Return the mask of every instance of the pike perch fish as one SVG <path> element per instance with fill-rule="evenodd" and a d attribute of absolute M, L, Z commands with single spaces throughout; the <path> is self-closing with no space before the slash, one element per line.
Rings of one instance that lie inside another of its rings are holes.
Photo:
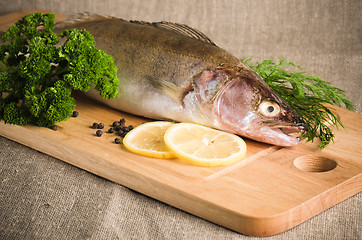
<path fill-rule="evenodd" d="M 137 115 L 155 119 L 171 120 L 181 122 L 194 122 L 239 135 L 258 141 L 281 146 L 290 146 L 298 144 L 300 140 L 299 136 L 307 129 L 307 125 L 288 104 L 269 87 L 258 74 L 253 71 L 240 60 L 218 46 L 201 32 L 186 25 L 167 22 L 159 22 L 151 23 L 136 21 L 128 21 L 112 17 L 90 16 L 81 19 L 70 20 L 57 24 L 55 30 L 60 30 L 76 28 L 81 30 L 85 29 L 93 35 L 97 47 L 111 55 L 118 70 L 119 92 L 115 99 L 103 99 L 94 91 L 89 91 L 89 96 L 103 102 L 116 109 Z"/>

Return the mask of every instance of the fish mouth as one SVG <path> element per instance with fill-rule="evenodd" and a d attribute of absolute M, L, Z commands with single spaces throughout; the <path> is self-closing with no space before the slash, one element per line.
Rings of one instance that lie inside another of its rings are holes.
<path fill-rule="evenodd" d="M 282 133 L 288 136 L 298 138 L 305 134 L 308 129 L 308 128 L 307 124 L 303 121 L 296 123 L 288 123 L 278 122 L 268 121 L 264 121 L 261 123 L 267 126 L 274 131 L 276 131 L 280 133 Z"/>
<path fill-rule="evenodd" d="M 305 131 L 300 129 L 299 127 L 291 126 L 282 126 L 284 127 L 279 127 L 278 129 L 285 134 L 291 137 L 300 138 L 305 132 Z"/>
<path fill-rule="evenodd" d="M 304 134 L 305 134 L 308 128 L 306 124 L 303 122 L 304 123 L 291 124 L 281 125 L 279 124 L 274 126 L 270 126 L 272 130 L 280 132 L 290 137 L 297 138 L 301 139 L 299 138 Z"/>

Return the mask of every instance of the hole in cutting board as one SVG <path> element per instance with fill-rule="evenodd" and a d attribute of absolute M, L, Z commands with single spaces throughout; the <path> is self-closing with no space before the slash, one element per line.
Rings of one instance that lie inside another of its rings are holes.
<path fill-rule="evenodd" d="M 295 159 L 294 162 L 294 166 L 299 169 L 303 171 L 312 172 L 324 172 L 333 170 L 337 166 L 337 162 L 331 159 L 321 156 L 305 155 L 307 156 L 301 156 Z"/>

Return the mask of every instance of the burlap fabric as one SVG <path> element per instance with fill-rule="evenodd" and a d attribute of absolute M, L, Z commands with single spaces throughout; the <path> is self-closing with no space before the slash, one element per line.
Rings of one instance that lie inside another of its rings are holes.
<path fill-rule="evenodd" d="M 234 1 L 221 0 L 177 1 L 118 1 L 114 0 L 100 1 L 75 1 L 63 0 L 45 1 L 39 0 L 29 1 L 1 0 L 0 5 L 0 14 L 31 8 L 49 10 L 65 14 L 87 11 L 129 19 L 152 21 L 164 20 L 188 24 L 204 32 L 218 45 L 240 57 L 253 56 L 255 60 L 281 57 L 303 66 L 305 71 L 320 76 L 346 91 L 348 96 L 355 104 L 358 112 L 362 113 L 361 89 L 362 85 L 362 56 L 361 1 L 357 0 L 344 1 L 324 0 L 319 1 L 305 0 L 278 0 L 268 1 L 256 0 Z M 196 217 L 114 183 L 101 178 L 4 138 L 0 137 L 0 239 L 252 239 Z M 362 205 L 362 194 L 360 193 L 285 233 L 264 239 L 362 239 Z"/>

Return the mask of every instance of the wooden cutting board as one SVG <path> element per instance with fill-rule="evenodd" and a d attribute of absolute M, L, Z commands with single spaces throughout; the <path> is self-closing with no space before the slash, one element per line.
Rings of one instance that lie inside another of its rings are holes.
<path fill-rule="evenodd" d="M 362 152 L 361 137 L 362 115 L 341 108 L 335 107 L 346 129 L 336 130 L 335 142 L 323 150 L 317 149 L 318 142 L 301 144 L 294 147 L 284 148 L 246 140 L 248 151 L 244 160 L 227 167 L 205 167 L 193 166 L 179 159 L 169 160 L 156 159 L 140 156 L 127 151 L 122 144 L 115 144 L 114 139 L 118 135 L 105 133 L 101 137 L 97 137 L 94 130 L 90 126 L 95 122 L 103 122 L 107 128 L 115 121 L 125 117 L 127 124 L 138 125 L 148 120 L 117 111 L 87 98 L 81 94 L 76 96 L 76 109 L 81 114 L 76 118 L 71 118 L 58 124 L 58 130 L 54 131 L 50 129 L 33 126 L 19 126 L 0 123 L 0 135 L 52 156 L 83 169 L 205 219 L 244 234 L 256 236 L 268 236 L 283 232 L 305 221 L 362 190 Z M 0 17 L 0 30 L 5 30 L 8 25 L 30 11 L 25 11 Z"/>

